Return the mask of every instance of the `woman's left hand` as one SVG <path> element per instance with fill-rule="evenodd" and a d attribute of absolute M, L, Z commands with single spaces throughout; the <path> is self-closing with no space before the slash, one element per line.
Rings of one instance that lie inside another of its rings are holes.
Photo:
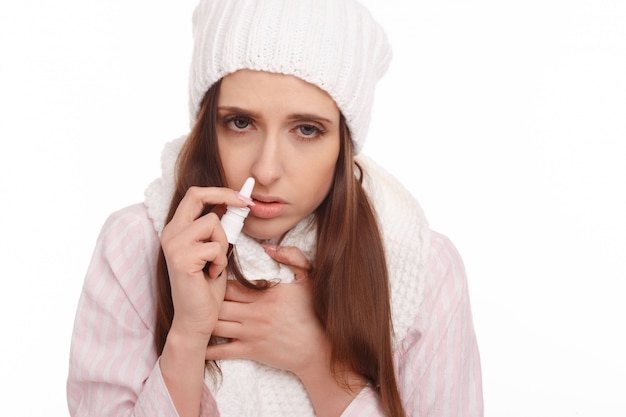
<path fill-rule="evenodd" d="M 250 290 L 233 280 L 228 282 L 224 301 L 221 307 L 213 335 L 232 339 L 229 343 L 210 345 L 205 353 L 208 360 L 232 359 L 247 359 L 256 361 L 275 368 L 290 371 L 297 375 L 309 369 L 312 364 L 327 363 L 330 346 L 323 328 L 313 309 L 311 285 L 308 275 L 310 264 L 300 250 L 295 247 L 280 247 L 273 245 L 265 245 L 266 252 L 277 261 L 290 267 L 295 275 L 295 282 L 286 284 L 278 284 L 265 291 Z"/>

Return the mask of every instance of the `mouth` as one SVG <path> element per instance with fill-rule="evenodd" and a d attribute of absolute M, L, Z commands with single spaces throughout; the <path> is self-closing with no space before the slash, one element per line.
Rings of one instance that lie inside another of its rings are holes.
<path fill-rule="evenodd" d="M 287 207 L 287 203 L 282 199 L 270 196 L 253 195 L 252 198 L 255 204 L 255 205 L 250 207 L 250 214 L 255 217 L 263 219 L 271 219 L 280 216 Z"/>

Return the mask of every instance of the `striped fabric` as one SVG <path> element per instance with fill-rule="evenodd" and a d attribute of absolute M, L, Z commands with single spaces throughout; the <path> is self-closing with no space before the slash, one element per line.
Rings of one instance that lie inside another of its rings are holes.
<path fill-rule="evenodd" d="M 143 205 L 135 205 L 114 213 L 106 222 L 99 237 L 79 301 L 72 338 L 67 389 L 68 404 L 71 416 L 141 417 L 178 416 L 162 378 L 153 344 L 153 332 L 156 296 L 153 283 L 159 240 Z M 480 360 L 473 326 L 464 267 L 456 249 L 446 237 L 433 232 L 429 265 L 431 272 L 426 283 L 422 306 L 409 333 L 398 347 L 395 356 L 399 386 L 408 416 L 483 416 Z M 343 412 L 343 417 L 367 417 L 382 416 L 376 394 L 366 387 Z M 206 387 L 202 407 L 202 416 L 219 416 L 216 403 Z"/>

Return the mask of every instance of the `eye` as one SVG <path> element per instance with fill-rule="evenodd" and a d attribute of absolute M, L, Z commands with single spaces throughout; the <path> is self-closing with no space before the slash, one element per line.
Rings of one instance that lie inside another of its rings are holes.
<path fill-rule="evenodd" d="M 304 124 L 296 126 L 296 132 L 301 138 L 306 139 L 314 139 L 324 135 L 326 132 L 320 128 L 314 125 L 308 124 Z"/>
<path fill-rule="evenodd" d="M 310 125 L 303 125 L 298 127 L 300 133 L 306 136 L 311 136 L 319 132 L 319 130 L 317 127 Z"/>
<path fill-rule="evenodd" d="M 230 127 L 235 130 L 244 130 L 250 126 L 251 122 L 249 118 L 241 116 L 235 116 L 226 120 L 226 124 Z"/>

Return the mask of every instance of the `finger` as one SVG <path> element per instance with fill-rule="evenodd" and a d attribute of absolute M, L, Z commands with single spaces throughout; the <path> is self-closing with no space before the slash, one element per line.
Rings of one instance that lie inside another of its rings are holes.
<path fill-rule="evenodd" d="M 309 270 L 311 267 L 310 263 L 299 248 L 292 246 L 283 246 L 268 244 L 262 244 L 266 252 L 276 261 L 289 266 L 305 270 Z"/>
<path fill-rule="evenodd" d="M 207 205 L 223 205 L 239 207 L 246 207 L 248 204 L 238 197 L 238 192 L 224 187 L 190 187 L 179 204 L 173 217 L 170 222 L 177 229 L 182 225 L 190 223 L 197 219 Z"/>
<path fill-rule="evenodd" d="M 209 213 L 185 225 L 178 230 L 175 237 L 171 237 L 175 233 L 170 233 L 170 238 L 177 239 L 182 242 L 204 242 L 213 241 L 224 245 L 226 250 L 228 246 L 227 238 L 222 226 L 221 226 L 219 217 L 214 213 Z"/>
<path fill-rule="evenodd" d="M 244 344 L 238 340 L 234 340 L 227 343 L 222 343 L 208 346 L 205 353 L 205 359 L 208 360 L 239 359 L 247 359 L 247 350 Z"/>
<path fill-rule="evenodd" d="M 244 328 L 241 323 L 228 321 L 218 320 L 213 330 L 212 335 L 224 338 L 233 339 L 241 339 L 244 334 Z"/>
<path fill-rule="evenodd" d="M 300 279 L 307 278 L 311 267 L 310 263 L 299 248 L 291 246 L 281 246 L 269 244 L 262 244 L 267 254 L 278 262 L 287 265 L 293 271 L 296 279 Z"/>
<path fill-rule="evenodd" d="M 205 261 L 204 265 L 201 269 L 207 272 L 209 278 L 214 279 L 219 278 L 226 267 L 228 263 L 228 259 L 225 252 L 220 251 L 218 256 L 216 256 L 211 259 Z"/>
<path fill-rule="evenodd" d="M 191 245 L 187 245 L 183 250 L 171 251 L 167 251 L 165 255 L 169 270 L 177 270 L 189 275 L 194 275 L 202 271 L 209 262 L 208 274 L 212 278 L 216 278 L 226 266 L 228 262 L 225 249 L 222 244 L 215 242 L 198 242 Z"/>
<path fill-rule="evenodd" d="M 194 270 L 193 272 L 197 272 L 198 268 L 205 269 L 207 264 L 209 264 L 208 271 L 210 277 L 214 278 L 218 276 L 227 265 L 227 260 L 226 255 L 228 248 L 227 237 L 216 214 L 209 213 L 182 228 L 176 236 L 173 232 L 161 237 L 162 245 L 167 259 L 169 260 L 175 257 L 179 258 L 178 265 L 185 265 L 179 261 L 182 257 L 193 266 Z"/>
<path fill-rule="evenodd" d="M 224 300 L 221 305 L 218 315 L 219 320 L 235 322 L 241 322 L 244 320 L 249 309 L 246 308 L 250 306 L 250 303 L 246 303 L 226 300 Z"/>

